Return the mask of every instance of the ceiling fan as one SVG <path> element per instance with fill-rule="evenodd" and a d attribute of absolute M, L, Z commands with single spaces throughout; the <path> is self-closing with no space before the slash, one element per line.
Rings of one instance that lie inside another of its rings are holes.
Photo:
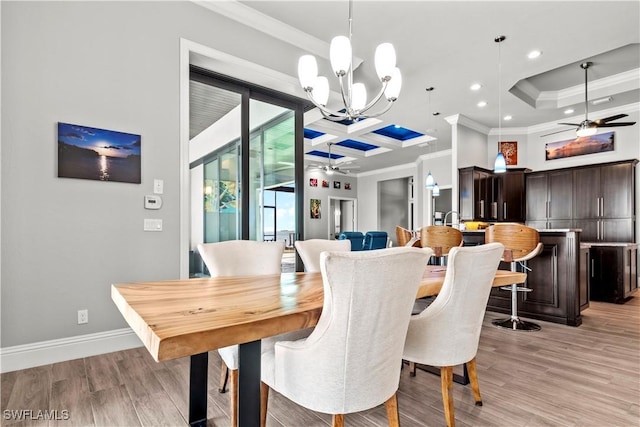
<path fill-rule="evenodd" d="M 619 114 L 593 121 L 588 119 L 588 90 L 587 69 L 594 64 L 591 62 L 585 62 L 580 65 L 580 67 L 585 70 L 585 120 L 579 123 L 559 123 L 557 124 L 577 127 L 576 130 L 576 135 L 579 137 L 590 136 L 595 134 L 599 128 L 630 126 L 634 125 L 637 122 L 623 122 L 609 123 L 611 122 L 629 116 L 626 114 Z M 566 131 L 571 129 L 567 129 L 551 133 L 540 136 L 542 137 Z"/>
<path fill-rule="evenodd" d="M 312 168 L 324 170 L 329 176 L 335 173 L 346 174 L 350 173 L 351 169 L 357 169 L 361 167 L 353 164 L 347 168 L 341 168 L 340 166 L 332 164 L 333 157 L 331 153 L 331 146 L 336 143 L 327 142 L 328 148 L 328 157 L 329 163 L 327 164 L 310 165 L 309 168 Z"/>

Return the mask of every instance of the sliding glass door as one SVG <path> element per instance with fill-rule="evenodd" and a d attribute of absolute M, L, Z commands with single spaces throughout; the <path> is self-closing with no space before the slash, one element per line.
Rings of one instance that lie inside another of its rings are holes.
<path fill-rule="evenodd" d="M 192 219 L 191 248 L 200 243 L 240 239 L 261 240 L 283 240 L 291 247 L 303 224 L 300 208 L 302 204 L 303 151 L 302 103 L 249 85 L 212 75 L 205 70 L 191 68 L 191 120 L 190 159 L 192 186 Z M 201 221 L 202 233 L 197 229 Z"/>

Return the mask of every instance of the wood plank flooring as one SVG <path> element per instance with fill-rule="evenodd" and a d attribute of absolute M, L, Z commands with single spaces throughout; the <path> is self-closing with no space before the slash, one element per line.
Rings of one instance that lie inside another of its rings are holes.
<path fill-rule="evenodd" d="M 513 332 L 498 329 L 490 325 L 490 320 L 503 316 L 490 312 L 486 315 L 477 358 L 478 375 L 484 406 L 476 408 L 470 387 L 453 384 L 456 422 L 459 427 L 474 426 L 542 427 L 547 426 L 640 426 L 640 292 L 635 297 L 624 305 L 594 302 L 583 313 L 583 325 L 577 328 L 542 322 L 541 332 Z M 144 347 L 1 374 L 1 394 L 2 426 L 187 426 L 188 358 L 158 364 L 152 360 Z M 408 369 L 403 369 L 398 396 L 402 427 L 444 426 L 439 377 L 419 371 L 415 378 L 409 378 Z M 330 416 L 309 411 L 272 392 L 270 396 L 268 425 L 272 427 L 324 427 L 331 424 Z M 208 426 L 228 426 L 228 394 L 218 394 L 217 389 L 220 361 L 217 352 L 211 352 L 210 363 L 208 407 Z M 372 410 L 345 416 L 345 424 L 350 427 L 387 426 L 383 405 Z M 18 410 L 32 410 L 29 419 L 17 419 Z"/>

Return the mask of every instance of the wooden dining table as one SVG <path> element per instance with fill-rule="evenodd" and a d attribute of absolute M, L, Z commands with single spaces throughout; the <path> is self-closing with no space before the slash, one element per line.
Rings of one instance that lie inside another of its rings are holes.
<path fill-rule="evenodd" d="M 193 426 L 205 426 L 207 417 L 207 375 L 208 351 L 239 343 L 239 425 L 246 427 L 257 427 L 259 422 L 260 368 L 260 339 L 267 337 L 315 326 L 322 312 L 323 300 L 323 286 L 321 274 L 297 272 L 274 275 L 204 278 L 113 284 L 111 290 L 112 299 L 124 318 L 155 360 L 159 362 L 190 356 L 189 424 Z M 416 298 L 437 295 L 444 281 L 446 267 L 427 265 Z M 526 273 L 497 270 L 493 287 L 521 283 L 526 280 Z"/>

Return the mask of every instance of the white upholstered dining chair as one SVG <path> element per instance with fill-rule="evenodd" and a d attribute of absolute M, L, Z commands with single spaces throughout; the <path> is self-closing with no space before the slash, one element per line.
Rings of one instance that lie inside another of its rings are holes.
<path fill-rule="evenodd" d="M 324 251 L 351 251 L 351 244 L 349 240 L 308 239 L 310 240 L 301 240 L 295 241 L 295 247 L 304 265 L 305 271 L 310 272 L 320 272 L 320 254 Z"/>
<path fill-rule="evenodd" d="M 476 357 L 480 334 L 487 303 L 494 279 L 504 248 L 499 242 L 472 247 L 455 247 L 450 250 L 444 282 L 436 299 L 421 313 L 410 318 L 403 358 L 410 362 L 440 367 L 442 394 L 447 425 L 451 427 L 455 425 L 453 402 L 451 391 L 454 365 L 466 364 L 476 405 L 481 406 L 482 402 L 477 378 Z M 412 373 L 415 376 L 415 366 Z"/>
<path fill-rule="evenodd" d="M 376 251 L 352 252 L 323 252 L 320 261 L 324 290 L 324 303 L 322 313 L 315 329 L 307 338 L 296 341 L 277 342 L 272 350 L 262 353 L 261 416 L 261 425 L 265 426 L 269 388 L 272 388 L 299 405 L 312 410 L 333 415 L 333 426 L 343 426 L 344 414 L 366 410 L 385 403 L 390 426 L 398 426 L 398 415 L 396 393 L 399 382 L 403 346 L 412 306 L 431 251 L 417 248 L 392 248 Z"/>
<path fill-rule="evenodd" d="M 284 241 L 272 242 L 264 242 L 245 240 L 235 240 L 222 242 L 198 244 L 198 250 L 212 277 L 261 275 L 280 274 L 283 254 L 285 246 Z M 221 379 L 219 391 L 223 393 L 226 387 L 227 378 L 230 378 L 229 390 L 231 394 L 230 399 L 230 408 L 231 426 L 236 427 L 238 423 L 238 366 L 239 350 L 238 345 L 221 348 L 218 351 L 222 359 Z M 273 347 L 273 338 L 263 340 L 262 345 L 263 352 L 266 348 Z M 293 335 L 284 334 L 277 339 L 298 339 L 299 333 L 293 333 Z"/>

